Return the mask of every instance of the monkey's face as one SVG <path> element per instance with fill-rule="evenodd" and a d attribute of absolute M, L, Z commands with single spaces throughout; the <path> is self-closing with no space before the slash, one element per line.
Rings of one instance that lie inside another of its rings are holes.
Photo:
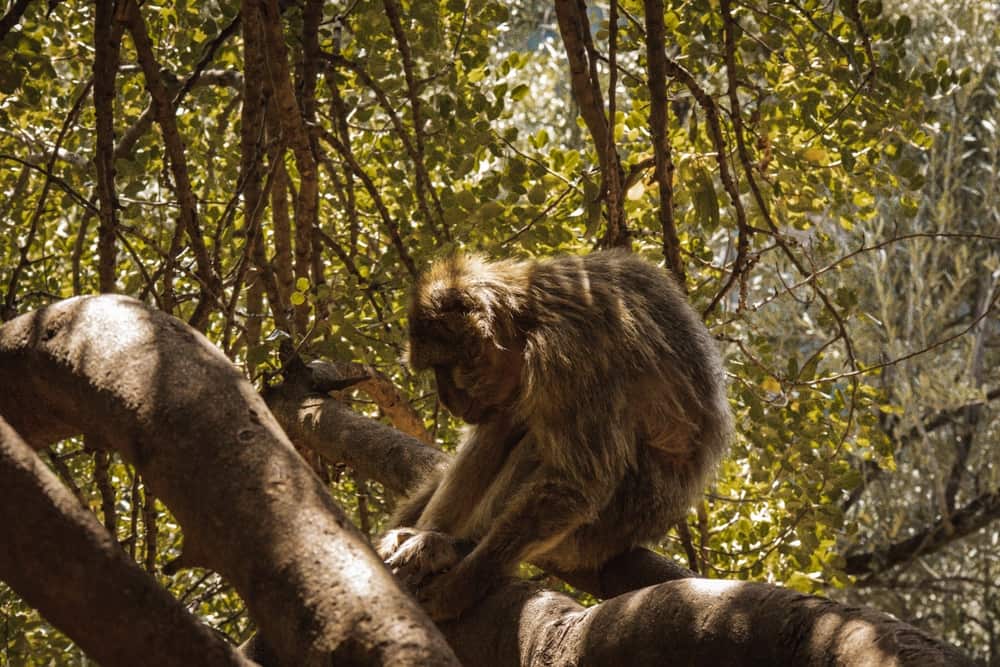
<path fill-rule="evenodd" d="M 477 424 L 490 420 L 497 412 L 510 408 L 518 398 L 522 365 L 523 345 L 503 348 L 479 335 L 475 328 L 457 318 L 439 318 L 432 320 L 411 319 L 409 355 L 410 364 L 416 369 L 434 369 L 439 398 L 448 410 L 468 423 Z"/>

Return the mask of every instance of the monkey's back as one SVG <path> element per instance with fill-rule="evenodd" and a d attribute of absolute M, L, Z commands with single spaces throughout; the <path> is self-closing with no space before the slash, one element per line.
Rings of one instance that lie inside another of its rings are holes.
<path fill-rule="evenodd" d="M 682 517 L 704 488 L 727 447 L 731 423 L 720 356 L 715 342 L 669 272 L 629 253 L 608 250 L 583 257 L 566 256 L 537 262 L 531 274 L 523 383 L 526 389 L 520 409 L 542 457 L 561 457 L 555 462 L 580 477 L 581 484 L 611 496 L 598 515 L 542 558 L 564 568 L 602 562 L 627 546 L 662 537 L 669 525 Z M 559 437 L 582 444 L 571 451 L 551 446 Z"/>

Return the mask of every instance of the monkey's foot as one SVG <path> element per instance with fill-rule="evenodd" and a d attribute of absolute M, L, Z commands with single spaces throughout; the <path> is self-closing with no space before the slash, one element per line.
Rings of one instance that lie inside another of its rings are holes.
<path fill-rule="evenodd" d="M 386 563 L 404 543 L 419 532 L 416 528 L 397 528 L 389 531 L 383 536 L 376 547 L 376 551 L 381 559 Z"/>
<path fill-rule="evenodd" d="M 396 577 L 411 590 L 415 590 L 426 577 L 447 570 L 461 559 L 456 551 L 454 538 L 444 533 L 406 528 L 391 530 L 381 541 L 378 550 L 379 554 Z"/>

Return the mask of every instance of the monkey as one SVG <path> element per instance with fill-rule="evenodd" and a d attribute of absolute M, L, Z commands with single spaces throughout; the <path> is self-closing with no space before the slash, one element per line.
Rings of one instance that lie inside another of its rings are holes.
<path fill-rule="evenodd" d="M 470 425 L 450 467 L 431 475 L 415 493 L 400 504 L 379 547 L 380 557 L 412 587 L 434 620 L 456 618 L 524 560 L 557 573 L 596 568 L 632 548 L 660 539 L 688 510 L 705 487 L 728 446 L 732 424 L 721 357 L 716 344 L 670 272 L 626 251 L 613 250 L 538 260 L 489 260 L 477 254 L 460 254 L 438 261 L 416 281 L 408 313 L 408 362 L 413 369 L 434 371 L 439 399 L 450 412 Z"/>

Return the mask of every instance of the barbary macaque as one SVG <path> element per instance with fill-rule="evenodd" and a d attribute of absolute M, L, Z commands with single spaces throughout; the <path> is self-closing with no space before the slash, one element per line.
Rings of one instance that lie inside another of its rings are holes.
<path fill-rule="evenodd" d="M 717 345 L 668 272 L 626 251 L 603 251 L 583 257 L 567 256 L 537 261 L 488 261 L 476 255 L 460 255 L 438 262 L 417 282 L 409 312 L 409 362 L 414 369 L 433 369 L 441 402 L 471 426 L 450 467 L 432 477 L 398 508 L 392 525 L 401 527 L 385 535 L 379 549 L 387 564 L 410 584 L 433 618 L 440 621 L 459 615 L 524 560 L 561 573 L 596 568 L 633 547 L 660 539 L 700 496 L 728 444 L 732 423 Z M 457 540 L 475 545 L 464 557 L 453 548 Z"/>

